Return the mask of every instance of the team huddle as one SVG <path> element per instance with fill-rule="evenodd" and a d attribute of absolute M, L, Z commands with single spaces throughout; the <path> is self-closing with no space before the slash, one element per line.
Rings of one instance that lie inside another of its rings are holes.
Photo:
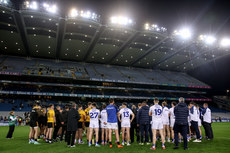
<path fill-rule="evenodd" d="M 175 143 L 176 145 L 175 149 L 178 149 L 178 141 L 181 142 L 183 137 L 184 144 L 184 148 L 187 149 L 187 141 L 190 141 L 194 136 L 195 138 L 194 142 L 201 142 L 202 137 L 201 128 L 202 123 L 205 130 L 206 139 L 212 139 L 213 137 L 211 126 L 211 111 L 206 103 L 203 105 L 204 109 L 198 108 L 200 107 L 193 102 L 191 102 L 187 108 L 183 98 L 179 98 L 179 103 L 173 102 L 171 104 L 171 108 L 169 109 L 166 101 L 162 102 L 162 105 L 159 105 L 159 101 L 156 97 L 153 104 L 149 107 L 145 101 L 138 104 L 138 108 L 132 107 L 132 109 L 128 108 L 128 104 L 124 102 L 119 108 L 115 105 L 114 99 L 109 99 L 109 105 L 102 105 L 101 110 L 97 109 L 96 103 L 88 102 L 88 106 L 84 111 L 82 106 L 78 104 L 78 110 L 76 103 L 71 103 L 70 105 L 66 105 L 64 109 L 57 105 L 55 112 L 54 107 L 52 103 L 48 108 L 42 107 L 35 103 L 30 115 L 30 123 L 29 144 L 40 144 L 38 141 L 38 137 L 43 138 L 48 143 L 57 142 L 58 137 L 62 143 L 65 134 L 65 141 L 68 147 L 75 147 L 75 143 L 83 144 L 83 135 L 86 130 L 87 142 L 89 147 L 93 145 L 95 139 L 95 147 L 98 147 L 109 144 L 109 147 L 113 147 L 112 138 L 113 133 L 115 133 L 115 142 L 118 148 L 122 148 L 125 144 L 129 147 L 131 145 L 130 138 L 130 128 L 135 125 L 137 140 L 141 146 L 145 144 L 149 145 L 151 140 L 153 146 L 149 149 L 156 150 L 156 141 L 160 139 L 162 143 L 162 149 L 165 149 L 165 142 Z M 121 133 L 122 142 L 120 145 L 120 134 Z"/>

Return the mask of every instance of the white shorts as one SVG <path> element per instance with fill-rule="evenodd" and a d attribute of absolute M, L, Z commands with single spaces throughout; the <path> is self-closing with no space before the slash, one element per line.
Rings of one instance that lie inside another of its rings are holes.
<path fill-rule="evenodd" d="M 201 125 L 201 120 L 199 118 L 198 123 L 199 128 Z"/>
<path fill-rule="evenodd" d="M 130 128 L 131 127 L 130 122 L 126 121 L 122 122 L 121 123 L 121 127 L 129 127 Z"/>
<path fill-rule="evenodd" d="M 175 119 L 171 119 L 173 120 L 170 120 L 170 127 L 173 128 L 175 123 Z"/>
<path fill-rule="evenodd" d="M 97 122 L 90 122 L 89 127 L 92 128 L 99 128 L 99 123 Z"/>
<path fill-rule="evenodd" d="M 169 125 L 169 119 L 162 119 L 163 125 Z"/>
<path fill-rule="evenodd" d="M 114 130 L 118 129 L 118 124 L 116 123 L 107 123 L 107 128 L 110 129 L 114 129 Z"/>
<path fill-rule="evenodd" d="M 152 121 L 152 125 L 151 128 L 153 129 L 160 130 L 158 129 L 163 129 L 163 122 L 161 121 Z"/>
<path fill-rule="evenodd" d="M 105 122 L 101 123 L 101 128 L 107 128 L 107 124 L 105 124 L 103 123 Z"/>

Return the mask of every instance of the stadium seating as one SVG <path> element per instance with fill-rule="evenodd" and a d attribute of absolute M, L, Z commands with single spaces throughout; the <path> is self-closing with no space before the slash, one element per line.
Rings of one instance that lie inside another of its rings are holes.
<path fill-rule="evenodd" d="M 196 79 L 184 73 L 180 72 L 173 72 L 157 70 L 145 69 L 116 66 L 105 65 L 95 64 L 82 63 L 66 62 L 59 61 L 59 62 L 53 60 L 37 59 L 33 59 L 33 60 L 20 57 L 13 57 L 1 56 L 2 61 L 0 67 L 1 72 L 16 72 L 21 73 L 27 75 L 50 76 L 71 78 L 78 79 L 105 80 L 111 80 L 114 82 L 119 82 L 119 81 L 136 83 L 157 84 L 171 84 L 191 86 L 209 86 L 203 83 Z"/>

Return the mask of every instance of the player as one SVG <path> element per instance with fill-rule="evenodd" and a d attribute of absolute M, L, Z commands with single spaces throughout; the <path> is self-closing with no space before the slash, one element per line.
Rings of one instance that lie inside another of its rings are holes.
<path fill-rule="evenodd" d="M 190 107 L 190 114 L 189 114 L 191 118 L 191 126 L 195 129 L 196 133 L 196 140 L 192 141 L 195 142 L 201 142 L 200 137 L 200 133 L 198 127 L 198 116 L 199 116 L 197 108 L 196 109 L 195 104 L 194 102 L 190 102 L 189 109 Z"/>
<path fill-rule="evenodd" d="M 87 133 L 87 144 L 89 141 L 88 142 L 89 139 L 89 132 L 90 134 L 89 129 L 89 125 L 90 119 L 89 112 L 92 108 L 92 103 L 90 102 L 88 102 L 88 106 L 85 110 L 86 117 L 85 124 L 86 129 Z"/>
<path fill-rule="evenodd" d="M 95 131 L 96 139 L 96 143 L 95 147 L 100 147 L 99 142 L 98 144 L 99 134 L 99 124 L 100 112 L 97 108 L 96 110 L 96 103 L 92 103 L 92 108 L 89 112 L 90 119 L 90 123 L 89 128 L 90 128 L 89 139 L 89 144 L 88 142 L 89 147 L 91 146 L 91 142 L 93 134 L 94 130 Z"/>
<path fill-rule="evenodd" d="M 110 103 L 106 108 L 108 120 L 107 118 L 107 126 L 109 130 L 109 140 L 110 148 L 112 148 L 112 130 L 116 131 L 115 132 L 115 136 L 117 141 L 117 146 L 118 148 L 122 148 L 124 146 L 120 145 L 119 139 L 118 126 L 117 114 L 118 116 L 118 109 L 113 105 L 115 104 L 114 99 L 110 99 L 109 102 Z"/>
<path fill-rule="evenodd" d="M 47 113 L 47 123 L 48 129 L 47 131 L 46 142 L 51 144 L 52 142 L 52 135 L 54 127 L 54 124 L 56 124 L 56 121 L 54 109 L 54 105 L 52 104 L 51 104 L 49 105 L 49 109 Z"/>
<path fill-rule="evenodd" d="M 39 111 L 40 111 L 37 103 L 36 102 L 33 106 L 32 110 L 30 114 L 30 127 L 29 140 L 29 144 L 41 144 L 37 142 L 38 134 L 38 123 Z"/>
<path fill-rule="evenodd" d="M 101 125 L 101 135 L 102 143 L 100 144 L 104 145 L 107 145 L 108 135 L 107 122 L 107 118 L 106 105 L 102 105 L 101 118 L 100 117 Z"/>
<path fill-rule="evenodd" d="M 200 139 L 202 139 L 202 135 L 201 124 L 201 120 L 200 116 L 201 118 L 200 108 L 198 104 L 194 105 L 196 106 L 198 113 L 197 112 L 198 118 L 198 127 L 200 134 Z"/>
<path fill-rule="evenodd" d="M 170 138 L 169 123 L 169 110 L 167 106 L 167 102 L 165 100 L 162 104 L 163 110 L 162 114 L 163 128 L 163 133 L 166 140 L 166 130 L 167 132 L 167 141 L 170 142 Z"/>
<path fill-rule="evenodd" d="M 151 117 L 152 115 L 152 125 L 153 141 L 153 146 L 149 149 L 155 150 L 156 148 L 155 149 L 156 139 L 156 133 L 158 129 L 161 137 L 162 143 L 162 149 L 165 149 L 165 139 L 163 134 L 163 130 L 162 113 L 163 109 L 162 108 L 158 103 L 159 103 L 159 101 L 156 97 L 154 100 L 154 105 L 150 107 L 149 114 Z"/>
<path fill-rule="evenodd" d="M 125 133 L 126 131 L 126 136 L 127 146 L 130 146 L 129 140 L 130 142 L 130 131 L 131 123 L 133 120 L 135 116 L 134 113 L 130 110 L 132 109 L 127 108 L 127 103 L 123 102 L 125 103 L 122 103 L 122 109 L 119 111 L 118 118 L 121 123 L 122 135 L 122 145 L 124 145 L 124 141 Z M 132 118 L 130 121 L 130 116 L 132 116 Z M 121 120 L 120 117 L 120 116 L 122 116 Z"/>
<path fill-rule="evenodd" d="M 170 130 L 172 139 L 172 143 L 174 143 L 175 139 L 174 141 L 174 132 L 173 128 L 175 123 L 174 108 L 176 106 L 176 102 L 172 102 L 171 105 L 172 106 L 169 110 L 170 122 Z"/>
<path fill-rule="evenodd" d="M 83 132 L 83 124 L 86 118 L 86 115 L 84 111 L 83 110 L 81 105 L 78 105 L 78 110 L 80 117 L 79 121 L 78 122 L 78 129 L 76 135 L 78 136 L 75 138 L 78 138 L 78 144 L 84 144 L 83 140 L 82 142 Z"/>

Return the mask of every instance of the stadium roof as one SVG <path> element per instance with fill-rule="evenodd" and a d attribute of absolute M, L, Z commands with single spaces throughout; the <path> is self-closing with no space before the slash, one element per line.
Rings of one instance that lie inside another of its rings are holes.
<path fill-rule="evenodd" d="M 128 66 L 176 71 L 187 71 L 222 57 L 230 53 L 229 47 L 224 47 L 220 46 L 218 41 L 214 38 L 210 36 L 201 36 L 200 39 L 195 38 L 189 39 L 181 39 L 184 38 L 190 37 L 190 33 L 186 31 L 178 31 L 172 34 L 144 26 L 143 29 L 136 29 L 131 26 L 108 23 L 109 24 L 102 24 L 99 19 L 72 17 L 68 16 L 64 18 L 58 15 L 47 12 L 27 9 L 17 10 L 0 5 L 0 47 L 1 53 L 9 55 L 29 56 L 33 57 L 57 59 L 62 60 L 70 60 L 78 62 L 86 62 Z M 202 42 L 205 38 L 207 43 Z M 179 37 L 181 33 L 183 37 Z M 211 44 L 215 42 L 217 44 Z"/>

